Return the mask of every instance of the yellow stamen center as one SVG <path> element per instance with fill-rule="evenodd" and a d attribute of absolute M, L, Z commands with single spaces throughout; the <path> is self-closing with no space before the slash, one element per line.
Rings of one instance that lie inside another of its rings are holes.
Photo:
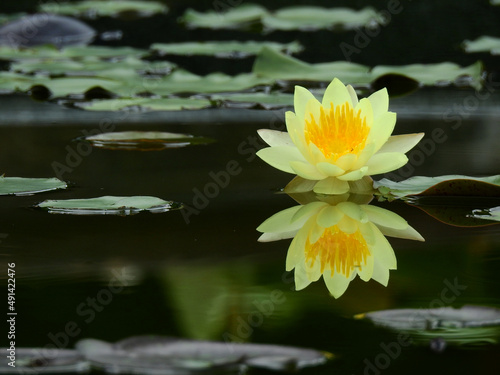
<path fill-rule="evenodd" d="M 361 270 L 364 265 L 366 265 L 367 257 L 371 255 L 366 242 L 359 230 L 351 234 L 345 233 L 340 230 L 337 225 L 335 225 L 325 229 L 322 235 L 315 243 L 311 244 L 308 237 L 306 244 L 305 251 L 306 262 L 310 262 L 310 267 L 313 267 L 316 261 L 320 261 L 321 271 L 322 275 L 325 270 L 330 270 L 333 277 L 334 272 L 341 273 L 347 277 L 351 274 L 352 270 L 357 267 Z"/>
<path fill-rule="evenodd" d="M 364 148 L 369 132 L 369 128 L 366 124 L 366 118 L 361 117 L 361 109 L 355 113 L 351 105 L 347 102 L 343 103 L 345 104 L 334 107 L 332 102 L 329 110 L 321 106 L 319 119 L 315 119 L 310 113 L 310 120 L 305 120 L 306 124 L 305 129 L 305 139 L 308 144 L 312 143 L 320 149 L 324 156 L 335 161 L 340 157 L 346 154 L 351 153 L 358 155 Z"/>

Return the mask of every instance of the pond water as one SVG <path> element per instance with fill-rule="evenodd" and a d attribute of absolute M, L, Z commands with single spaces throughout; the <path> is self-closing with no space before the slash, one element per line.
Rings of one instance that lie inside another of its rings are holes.
<path fill-rule="evenodd" d="M 356 278 L 341 298 L 332 298 L 321 279 L 300 292 L 294 289 L 293 272 L 285 272 L 285 260 L 290 240 L 260 243 L 256 228 L 270 216 L 297 203 L 280 191 L 292 177 L 272 168 L 254 155 L 264 145 L 257 135 L 257 129 L 284 127 L 284 110 L 212 109 L 166 112 L 93 112 L 64 107 L 56 103 L 38 102 L 23 94 L 0 95 L 0 138 L 1 172 L 9 176 L 32 177 L 58 177 L 70 183 L 69 189 L 32 195 L 0 197 L 0 254 L 4 264 L 16 263 L 16 345 L 20 347 L 44 347 L 51 343 L 60 348 L 71 348 L 84 337 L 113 342 L 136 335 L 160 335 L 194 339 L 286 345 L 317 349 L 335 355 L 326 364 L 301 370 L 306 374 L 494 373 L 500 369 L 497 358 L 500 348 L 496 331 L 468 345 L 454 345 L 438 333 L 422 343 L 402 339 L 400 333 L 354 318 L 357 314 L 387 309 L 457 307 L 472 305 L 500 308 L 500 225 L 461 227 L 441 222 L 422 210 L 423 200 L 412 205 L 400 201 L 371 203 L 399 214 L 425 238 L 425 242 L 389 238 L 398 262 L 386 288 L 372 280 L 366 283 Z M 385 177 L 402 180 L 414 175 L 431 176 L 454 174 L 485 176 L 499 174 L 500 95 L 494 90 L 481 100 L 472 88 L 428 87 L 398 98 L 391 98 L 390 109 L 398 114 L 395 134 L 426 132 L 425 141 L 409 154 L 410 164 Z M 144 212 L 130 216 L 79 216 L 51 214 L 32 207 L 43 200 L 97 197 L 107 195 L 123 196 L 146 195 L 184 203 L 184 209 L 158 214 Z M 181 133 L 210 138 L 215 142 L 157 151 L 125 151 L 84 147 L 76 139 L 88 133 L 102 132 L 105 126 L 111 131 L 142 130 Z M 439 207 L 456 206 L 480 209 L 500 206 L 499 197 L 442 198 L 429 204 Z M 203 73 L 203 64 L 187 63 L 192 57 L 178 60 Z M 121 23 L 116 19 L 107 19 L 108 30 Z M 457 332 L 460 343 L 470 339 L 469 334 Z M 266 374 L 268 370 L 251 368 L 249 373 Z M 188 41 L 188 30 L 174 38 Z M 130 32 L 122 43 L 133 44 Z M 232 73 L 229 61 L 223 61 L 228 73 Z M 175 5 L 172 11 L 183 14 Z M 373 61 L 374 65 L 391 61 Z"/>

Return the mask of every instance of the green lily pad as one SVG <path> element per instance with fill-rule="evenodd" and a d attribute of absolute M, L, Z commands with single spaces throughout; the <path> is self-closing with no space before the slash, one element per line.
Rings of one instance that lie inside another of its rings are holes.
<path fill-rule="evenodd" d="M 115 111 L 119 110 L 126 111 L 126 110 L 133 111 L 166 111 L 193 110 L 207 108 L 212 106 L 211 101 L 207 99 L 189 98 L 118 98 L 120 99 L 96 100 L 88 102 L 75 103 L 76 106 L 87 110 L 96 111 Z"/>
<path fill-rule="evenodd" d="M 380 21 L 380 17 L 374 9 L 369 7 L 359 10 L 360 11 L 347 8 L 333 8 L 329 9 L 315 6 L 294 6 L 281 9 L 271 14 L 267 14 L 262 18 L 262 22 L 265 28 L 269 30 L 314 30 L 338 28 L 348 30 L 365 26 L 373 22 Z"/>
<path fill-rule="evenodd" d="M 342 61 L 310 64 L 268 48 L 263 48 L 257 56 L 252 70 L 256 75 L 264 77 L 272 77 L 278 80 L 304 81 L 314 81 L 329 82 L 335 77 L 339 78 L 342 82 L 357 85 L 366 85 L 381 77 L 392 74 L 403 75 L 424 85 L 437 85 L 450 84 L 458 81 L 462 84 L 466 84 L 478 89 L 482 84 L 482 66 L 479 62 L 463 68 L 453 63 L 423 64 L 415 64 L 404 66 L 377 66 L 372 69 L 363 65 Z"/>
<path fill-rule="evenodd" d="M 214 101 L 223 101 L 226 107 L 250 108 L 257 106 L 264 109 L 273 109 L 293 106 L 294 101 L 293 94 L 289 94 L 276 92 L 277 93 L 248 93 L 220 94 L 212 95 L 211 98 Z"/>
<path fill-rule="evenodd" d="M 213 139 L 185 134 L 162 132 L 128 131 L 123 132 L 118 132 L 102 133 L 97 135 L 85 137 L 86 141 L 90 142 L 93 147 L 118 150 L 154 151 L 175 148 L 185 147 L 191 145 L 213 143 Z"/>
<path fill-rule="evenodd" d="M 387 179 L 383 179 L 379 181 L 374 181 L 374 186 L 385 198 L 402 198 L 415 195 L 426 196 L 464 196 L 487 197 L 500 197 L 500 175 L 479 178 L 460 175 L 447 175 L 435 177 L 416 176 L 400 182 L 394 182 Z"/>
<path fill-rule="evenodd" d="M 465 40 L 462 45 L 464 49 L 467 53 L 488 52 L 494 55 L 500 55 L 500 38 L 496 37 L 486 36 L 482 36 L 473 41 Z"/>
<path fill-rule="evenodd" d="M 377 66 L 372 69 L 372 74 L 374 78 L 389 74 L 396 74 L 406 76 L 421 83 L 423 85 L 429 86 L 440 85 L 448 85 L 456 82 L 461 78 L 467 78 L 466 84 L 479 90 L 482 86 L 482 65 L 479 61 L 469 66 L 463 68 L 456 64 L 448 62 L 433 64 L 413 64 L 402 66 Z"/>
<path fill-rule="evenodd" d="M 376 325 L 398 332 L 407 332 L 413 339 L 415 344 L 434 345 L 436 339 L 443 340 L 444 345 L 466 345 L 493 344 L 497 343 L 500 336 L 500 310 L 484 306 L 466 306 L 457 309 L 449 307 L 426 309 L 399 309 L 376 311 L 358 315 L 355 317 L 370 320 Z"/>
<path fill-rule="evenodd" d="M 80 199 L 54 200 L 46 200 L 36 205 L 36 207 L 47 209 L 49 213 L 79 215 L 117 215 L 124 216 L 133 215 L 143 211 L 148 211 L 154 213 L 161 213 L 182 208 L 182 204 L 170 201 L 166 201 L 156 197 L 146 196 L 132 196 L 128 197 L 112 196 L 103 196 L 98 198 Z"/>
<path fill-rule="evenodd" d="M 175 43 L 164 44 L 160 43 L 152 44 L 150 48 L 162 55 L 213 55 L 217 57 L 236 58 L 243 58 L 248 56 L 257 54 L 264 47 L 288 53 L 298 53 L 304 48 L 297 42 L 293 42 L 285 44 L 274 42 L 268 42 L 248 41 L 244 42 L 234 41 L 214 41 L 212 42 L 197 42 Z"/>
<path fill-rule="evenodd" d="M 155 82 L 156 86 L 151 88 L 150 92 L 159 95 L 164 96 L 176 93 L 206 93 L 229 92 L 240 91 L 261 85 L 270 85 L 274 83 L 274 79 L 266 77 L 260 77 L 251 73 L 245 73 L 234 76 L 230 76 L 222 73 L 212 73 L 205 76 L 199 76 L 184 70 L 178 69 L 171 74 Z"/>
<path fill-rule="evenodd" d="M 88 0 L 68 3 L 56 2 L 58 3 L 48 2 L 39 6 L 39 11 L 55 14 L 69 15 L 76 17 L 84 17 L 93 18 L 106 16 L 113 17 L 119 16 L 122 13 L 128 13 L 132 12 L 139 16 L 145 17 L 160 13 L 167 13 L 168 7 L 159 2 L 151 1 L 141 1 L 121 0 L 117 1 L 105 0 Z"/>
<path fill-rule="evenodd" d="M 0 176 L 0 195 L 29 195 L 54 190 L 67 188 L 67 183 L 56 178 L 33 178 L 11 177 Z"/>
<path fill-rule="evenodd" d="M 181 22 L 185 23 L 187 27 L 192 28 L 230 29 L 237 28 L 243 28 L 252 23 L 258 22 L 262 16 L 267 15 L 268 11 L 262 6 L 254 4 L 244 4 L 237 7 L 229 7 L 226 9 L 218 9 L 214 11 L 203 12 L 199 12 L 189 8 L 180 19 Z"/>
<path fill-rule="evenodd" d="M 257 76 L 273 78 L 278 80 L 315 81 L 329 82 L 336 77 L 345 83 L 358 84 L 367 84 L 371 82 L 372 76 L 369 72 L 369 67 L 358 64 L 342 61 L 326 63 L 310 64 L 287 55 L 283 54 L 278 51 L 264 47 L 258 55 L 253 66 L 253 71 Z"/>

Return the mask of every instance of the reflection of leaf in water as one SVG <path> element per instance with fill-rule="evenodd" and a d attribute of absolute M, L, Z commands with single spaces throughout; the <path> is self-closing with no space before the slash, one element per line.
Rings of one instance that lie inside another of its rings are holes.
<path fill-rule="evenodd" d="M 462 45 L 464 49 L 467 53 L 488 52 L 494 55 L 500 55 L 500 38 L 496 37 L 486 36 L 482 36 L 473 41 L 465 40 Z"/>
<path fill-rule="evenodd" d="M 133 215 L 142 211 L 148 211 L 154 213 L 161 213 L 182 208 L 181 204 L 175 202 L 163 200 L 159 198 L 148 196 L 132 196 L 128 197 L 112 196 L 102 196 L 102 197 L 83 199 L 46 200 L 36 205 L 36 207 L 47 209 L 49 213 L 77 215 L 118 215 L 122 216 Z"/>
<path fill-rule="evenodd" d="M 246 93 L 220 94 L 212 95 L 211 99 L 215 101 L 220 101 L 224 102 L 224 105 L 228 107 L 253 107 L 257 105 L 265 109 L 272 109 L 293 106 L 294 99 L 293 98 L 293 94 L 289 94 L 276 92 L 274 93 Z"/>
<path fill-rule="evenodd" d="M 39 348 L 22 348 L 18 347 L 16 350 L 16 367 L 2 366 L 0 372 L 5 373 L 17 374 L 20 372 L 33 372 L 45 374 L 66 374 L 87 373 L 91 371 L 89 362 L 84 359 L 82 355 L 75 350 L 65 349 L 53 348 L 50 356 L 45 355 Z"/>
<path fill-rule="evenodd" d="M 482 209 L 476 209 L 472 210 L 472 214 L 470 216 L 471 218 L 484 220 L 488 220 L 500 222 L 500 206 L 496 207 L 480 210 Z"/>
<path fill-rule="evenodd" d="M 119 110 L 144 111 L 166 111 L 191 110 L 212 107 L 211 100 L 194 98 L 118 98 L 120 99 L 102 100 L 96 100 L 88 102 L 75 103 L 76 106 L 87 110 L 96 111 L 115 111 Z"/>
<path fill-rule="evenodd" d="M 287 44 L 265 41 L 247 41 L 243 42 L 237 41 L 208 41 L 206 42 L 196 42 L 174 43 L 165 44 L 163 43 L 156 43 L 151 45 L 150 48 L 162 55 L 213 55 L 218 57 L 239 58 L 243 58 L 248 56 L 257 54 L 264 47 L 270 48 L 290 54 L 299 52 L 304 48 L 297 42 L 292 42 Z"/>
<path fill-rule="evenodd" d="M 485 177 L 474 177 L 459 175 L 447 175 L 443 176 L 435 177 L 416 176 L 400 182 L 391 181 L 385 178 L 379 181 L 374 181 L 374 188 L 378 190 L 382 196 L 389 199 L 400 198 L 415 195 L 438 196 L 455 196 L 496 197 L 500 197 L 500 175 Z"/>
<path fill-rule="evenodd" d="M 101 370 L 113 369 L 113 373 L 134 373 L 149 374 L 168 373 L 192 373 L 203 370 L 240 371 L 248 366 L 274 370 L 296 370 L 306 367 L 324 364 L 333 355 L 315 350 L 277 345 L 232 343 L 222 342 L 187 340 L 156 336 L 139 336 L 129 338 L 113 344 L 93 339 L 86 339 L 79 341 L 76 345 L 77 350 L 95 367 Z"/>
<path fill-rule="evenodd" d="M 429 309 L 400 309 L 376 311 L 357 315 L 357 318 L 370 320 L 376 325 L 400 332 L 408 332 L 416 343 L 428 345 L 432 343 L 434 339 L 441 338 L 449 345 L 486 344 L 497 343 L 500 335 L 500 310 L 483 306 L 466 306 L 457 309 L 449 307 Z"/>
<path fill-rule="evenodd" d="M 94 147 L 118 150 L 154 151 L 175 148 L 185 147 L 191 145 L 213 143 L 213 139 L 202 137 L 197 137 L 187 134 L 172 133 L 164 132 L 127 131 L 123 132 L 119 132 L 103 133 L 85 137 L 84 139 L 90 142 Z"/>
<path fill-rule="evenodd" d="M 68 186 L 66 183 L 56 178 L 33 178 L 11 177 L 4 177 L 3 174 L 0 178 L 0 195 L 28 195 L 43 192 L 59 189 L 64 189 Z"/>
<path fill-rule="evenodd" d="M 144 1 L 122 0 L 118 1 L 88 0 L 83 1 L 69 2 L 59 2 L 55 3 L 49 2 L 39 5 L 39 11 L 57 14 L 61 14 L 79 17 L 85 17 L 92 18 L 108 16 L 113 17 L 119 16 L 122 13 L 128 13 L 132 12 L 137 15 L 145 17 L 160 13 L 167 13 L 168 7 L 156 1 Z"/>

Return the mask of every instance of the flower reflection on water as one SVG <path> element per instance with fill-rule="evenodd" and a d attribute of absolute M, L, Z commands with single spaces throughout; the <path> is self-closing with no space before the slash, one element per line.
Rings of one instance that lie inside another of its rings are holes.
<path fill-rule="evenodd" d="M 368 204 L 372 196 L 352 194 L 345 194 L 338 196 L 316 195 L 315 200 L 280 211 L 266 220 L 256 229 L 263 233 L 258 241 L 265 242 L 293 238 L 289 248 L 286 260 L 286 271 L 294 270 L 296 290 L 301 290 L 322 276 L 329 291 L 335 298 L 340 297 L 346 290 L 350 282 L 358 275 L 364 282 L 373 279 L 386 287 L 389 279 L 389 271 L 397 268 L 396 258 L 393 249 L 385 236 L 424 241 L 423 237 L 400 216 L 388 210 Z"/>

